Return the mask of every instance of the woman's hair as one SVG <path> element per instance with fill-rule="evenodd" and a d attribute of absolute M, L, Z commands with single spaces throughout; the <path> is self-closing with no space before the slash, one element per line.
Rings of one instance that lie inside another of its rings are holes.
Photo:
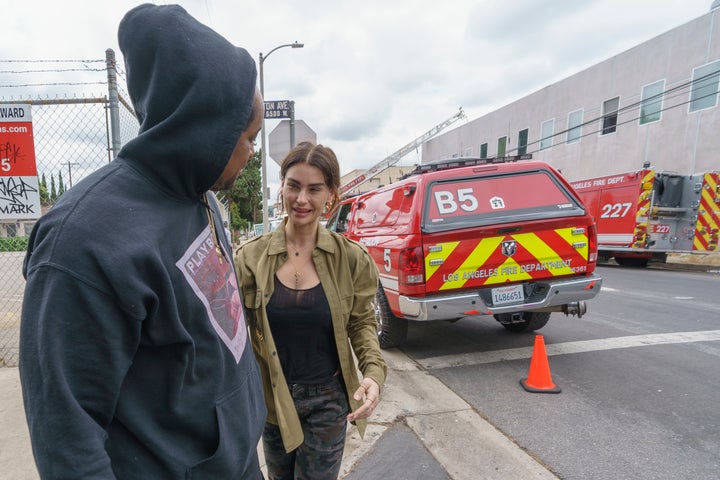
<path fill-rule="evenodd" d="M 285 158 L 282 163 L 280 171 L 280 178 L 284 179 L 289 169 L 293 166 L 299 163 L 306 163 L 319 169 L 322 173 L 326 186 L 330 189 L 333 194 L 332 202 L 328 209 L 331 210 L 335 207 L 339 199 L 337 195 L 340 185 L 340 171 L 338 161 L 334 151 L 330 148 L 320 144 L 316 145 L 310 142 L 305 141 L 300 143 L 291 150 Z"/>

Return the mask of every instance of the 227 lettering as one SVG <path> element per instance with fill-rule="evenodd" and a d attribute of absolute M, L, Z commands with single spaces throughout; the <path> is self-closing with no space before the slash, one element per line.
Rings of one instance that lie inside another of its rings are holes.
<path fill-rule="evenodd" d="M 627 214 L 632 206 L 632 203 L 615 203 L 613 204 L 606 204 L 601 206 L 602 213 L 600 218 L 624 218 Z"/>

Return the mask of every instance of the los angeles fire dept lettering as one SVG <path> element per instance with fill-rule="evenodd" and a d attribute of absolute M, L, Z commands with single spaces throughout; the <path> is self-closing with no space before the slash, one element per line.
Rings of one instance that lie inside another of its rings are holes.
<path fill-rule="evenodd" d="M 496 268 L 480 269 L 469 272 L 465 272 L 461 275 L 457 273 L 442 274 L 442 282 L 451 282 L 460 280 L 467 281 L 465 280 L 488 278 L 502 276 L 516 275 L 519 273 L 527 273 L 537 271 L 556 270 L 566 268 L 570 268 L 574 273 L 586 271 L 586 266 L 572 267 L 572 259 L 561 260 L 521 265 L 508 265 Z"/>

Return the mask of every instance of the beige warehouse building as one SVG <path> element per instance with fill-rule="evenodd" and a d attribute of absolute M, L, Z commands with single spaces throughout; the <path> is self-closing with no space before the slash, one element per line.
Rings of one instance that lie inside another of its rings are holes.
<path fill-rule="evenodd" d="M 533 158 L 545 161 L 560 169 L 569 181 L 639 169 L 647 161 L 657 170 L 690 174 L 720 169 L 720 109 L 719 105 L 720 55 L 720 0 L 715 0 L 709 12 L 615 56 L 428 141 L 422 147 L 422 163 L 442 158 L 465 156 L 490 157 L 531 153 Z"/>

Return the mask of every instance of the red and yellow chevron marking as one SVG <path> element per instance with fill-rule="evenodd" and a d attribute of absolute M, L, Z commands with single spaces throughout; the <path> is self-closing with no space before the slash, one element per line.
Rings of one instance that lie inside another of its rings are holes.
<path fill-rule="evenodd" d="M 705 173 L 700 195 L 700 200 L 693 244 L 693 251 L 717 251 L 720 232 L 720 172 Z"/>
<path fill-rule="evenodd" d="M 634 237 L 632 247 L 637 248 L 644 248 L 646 241 L 649 219 L 648 215 L 651 202 L 652 189 L 655 177 L 655 170 L 645 170 L 641 184 L 641 189 L 639 193 L 636 215 L 636 224 L 634 232 Z"/>
<path fill-rule="evenodd" d="M 541 232 L 518 234 L 485 238 L 480 240 L 465 240 L 461 242 L 447 242 L 434 245 L 432 251 L 428 251 L 425 256 L 426 286 L 427 291 L 449 290 L 474 287 L 566 275 L 586 271 L 588 255 L 588 239 L 586 229 L 569 227 Z M 502 251 L 502 242 L 512 240 L 516 241 L 516 252 L 508 257 Z"/>

